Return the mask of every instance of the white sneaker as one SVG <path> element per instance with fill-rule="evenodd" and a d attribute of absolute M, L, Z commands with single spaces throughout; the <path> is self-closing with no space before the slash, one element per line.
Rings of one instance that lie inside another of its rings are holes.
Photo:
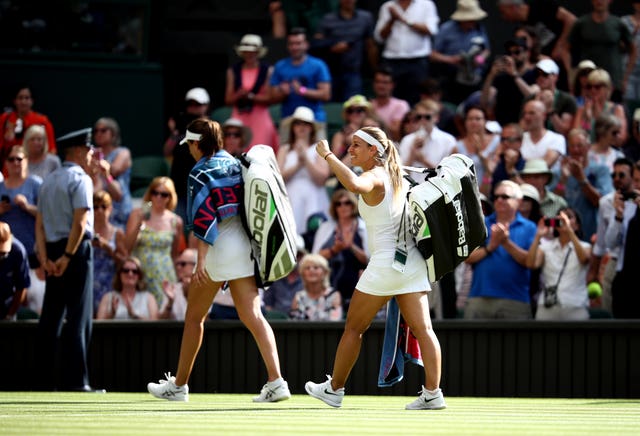
<path fill-rule="evenodd" d="M 424 386 L 423 386 L 419 397 L 411 403 L 406 405 L 405 410 L 438 410 L 446 408 L 446 405 L 441 389 L 438 389 L 436 394 L 434 395 L 429 394 Z"/>
<path fill-rule="evenodd" d="M 253 398 L 253 402 L 265 403 L 266 402 L 276 402 L 286 400 L 291 397 L 290 391 L 288 387 L 288 383 L 284 380 L 281 377 L 271 382 L 267 382 L 263 387 L 259 395 Z"/>
<path fill-rule="evenodd" d="M 188 385 L 177 386 L 175 383 L 175 378 L 170 372 L 165 374 L 166 380 L 159 380 L 159 383 L 148 383 L 147 387 L 150 394 L 157 398 L 172 401 L 182 401 L 187 402 L 189 398 L 188 389 Z"/>
<path fill-rule="evenodd" d="M 327 375 L 327 380 L 323 383 L 317 384 L 310 381 L 305 384 L 305 389 L 308 394 L 313 397 L 321 400 L 332 407 L 340 408 L 345 392 L 345 388 L 340 388 L 334 391 L 331 386 L 331 376 Z"/>

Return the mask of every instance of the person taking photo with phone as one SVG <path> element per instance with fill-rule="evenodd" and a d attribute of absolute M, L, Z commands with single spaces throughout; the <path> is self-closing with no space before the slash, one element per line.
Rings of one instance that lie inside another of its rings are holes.
<path fill-rule="evenodd" d="M 582 320 L 589 319 L 587 284 L 586 278 L 591 254 L 591 244 L 580 240 L 581 232 L 580 218 L 572 208 L 564 208 L 559 213 L 559 217 L 541 218 L 538 222 L 536 236 L 527 254 L 526 263 L 528 268 L 533 269 L 541 268 L 541 280 L 544 291 L 540 293 L 535 317 L 538 320 Z"/>

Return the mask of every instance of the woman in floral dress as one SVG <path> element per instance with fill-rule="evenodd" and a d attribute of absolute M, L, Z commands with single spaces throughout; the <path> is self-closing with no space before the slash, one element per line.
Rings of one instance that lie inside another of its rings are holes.
<path fill-rule="evenodd" d="M 164 280 L 175 283 L 176 277 L 173 261 L 179 254 L 183 236 L 183 220 L 173 212 L 177 203 L 177 196 L 173 181 L 167 177 L 156 177 L 152 181 L 143 198 L 142 207 L 134 209 L 131 213 L 126 227 L 126 245 L 131 254 L 139 259 L 146 274 L 148 289 L 154 296 L 160 305 L 163 298 L 162 284 Z"/>

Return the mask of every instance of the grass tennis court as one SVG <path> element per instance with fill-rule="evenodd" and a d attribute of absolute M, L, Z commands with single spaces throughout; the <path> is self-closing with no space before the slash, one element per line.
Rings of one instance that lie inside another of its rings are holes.
<path fill-rule="evenodd" d="M 341 409 L 333 409 L 307 396 L 295 395 L 289 401 L 273 404 L 253 404 L 250 394 L 192 394 L 189 403 L 172 403 L 154 399 L 144 393 L 117 393 L 95 394 L 22 392 L 0 392 L 0 435 L 208 435 L 305 434 L 331 435 L 354 434 L 408 435 L 430 434 L 471 435 L 577 435 L 596 434 L 619 435 L 640 433 L 640 400 L 479 398 L 446 397 L 448 409 L 440 411 L 405 411 L 403 406 L 414 397 L 368 396 L 346 396 Z"/>

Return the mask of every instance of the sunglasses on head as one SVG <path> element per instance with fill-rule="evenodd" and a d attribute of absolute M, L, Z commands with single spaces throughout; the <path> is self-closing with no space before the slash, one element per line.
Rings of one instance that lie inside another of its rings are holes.
<path fill-rule="evenodd" d="M 137 275 L 139 274 L 139 270 L 136 268 L 122 268 L 120 273 L 129 274 L 131 273 Z"/>
<path fill-rule="evenodd" d="M 242 133 L 238 131 L 227 131 L 224 133 L 224 137 L 231 137 L 240 138 L 242 135 Z"/>
<path fill-rule="evenodd" d="M 612 172 L 611 175 L 612 178 L 618 178 L 623 179 L 627 177 L 627 174 L 623 172 Z"/>
<path fill-rule="evenodd" d="M 184 267 L 188 264 L 189 265 L 195 265 L 195 262 L 187 261 L 177 261 L 176 264 L 176 266 L 180 267 Z"/>
<path fill-rule="evenodd" d="M 511 199 L 515 197 L 511 196 L 510 196 L 506 194 L 495 194 L 494 196 L 494 200 L 500 199 L 505 200 Z"/>
<path fill-rule="evenodd" d="M 345 112 L 348 114 L 352 114 L 356 113 L 360 114 L 361 113 L 365 113 L 366 109 L 362 107 L 350 107 L 345 110 Z"/>
<path fill-rule="evenodd" d="M 163 192 L 154 190 L 150 192 L 152 196 L 159 196 L 163 198 L 167 198 L 170 197 L 171 194 L 167 192 Z"/>
<path fill-rule="evenodd" d="M 432 114 L 415 114 L 414 117 L 414 121 L 419 121 L 422 119 L 429 121 L 432 120 L 433 116 Z"/>
<path fill-rule="evenodd" d="M 24 158 L 25 157 L 15 156 L 11 156 L 7 158 L 7 161 L 12 163 L 15 162 L 22 162 Z"/>

